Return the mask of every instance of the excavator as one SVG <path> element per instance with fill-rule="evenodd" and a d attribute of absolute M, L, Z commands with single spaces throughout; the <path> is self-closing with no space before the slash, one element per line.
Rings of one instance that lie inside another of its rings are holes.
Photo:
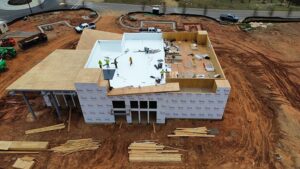
<path fill-rule="evenodd" d="M 15 57 L 16 57 L 17 54 L 15 49 L 12 47 L 0 47 L 0 59 L 11 59 Z"/>

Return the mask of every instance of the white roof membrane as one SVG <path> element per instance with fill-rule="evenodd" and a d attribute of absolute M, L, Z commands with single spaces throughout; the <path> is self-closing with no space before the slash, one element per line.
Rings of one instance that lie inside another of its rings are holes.
<path fill-rule="evenodd" d="M 101 60 L 103 69 L 116 69 L 115 74 L 112 80 L 110 80 L 110 85 L 114 88 L 119 88 L 132 86 L 133 87 L 139 87 L 155 85 L 157 84 L 153 77 L 157 78 L 161 78 L 161 69 L 156 69 L 154 65 L 158 65 L 159 61 L 163 64 L 163 69 L 165 69 L 164 52 L 164 44 L 162 34 L 158 33 L 124 33 L 122 41 L 115 40 L 97 41 L 94 46 L 87 62 L 84 68 L 99 68 L 98 60 Z M 145 47 L 155 51 L 147 53 L 145 51 Z M 159 84 L 165 84 L 165 79 L 164 77 Z M 130 56 L 132 59 L 132 66 L 129 60 Z M 104 64 L 109 60 L 109 66 Z M 115 59 L 117 62 L 117 68 L 114 63 Z"/>

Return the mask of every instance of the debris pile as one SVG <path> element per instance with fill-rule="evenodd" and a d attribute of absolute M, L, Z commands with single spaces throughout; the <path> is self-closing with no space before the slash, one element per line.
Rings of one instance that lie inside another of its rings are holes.
<path fill-rule="evenodd" d="M 128 148 L 129 150 L 129 161 L 132 162 L 181 162 L 182 160 L 182 154 L 179 153 L 179 150 L 170 149 L 166 149 L 167 146 L 166 146 L 152 142 L 147 141 L 145 142 L 132 142 Z"/>
<path fill-rule="evenodd" d="M 215 137 L 215 135 L 209 134 L 209 130 L 205 127 L 198 127 L 194 128 L 176 128 L 173 133 L 175 134 L 169 135 L 167 136 L 169 137 Z"/>
<path fill-rule="evenodd" d="M 99 142 L 93 140 L 92 138 L 89 138 L 87 139 L 69 140 L 65 143 L 59 146 L 50 149 L 53 150 L 51 151 L 62 153 L 65 155 L 70 154 L 76 152 L 88 150 L 95 150 L 99 148 Z"/>
<path fill-rule="evenodd" d="M 274 24 L 270 23 L 256 22 L 251 22 L 249 23 L 252 28 L 260 28 L 258 27 L 264 28 L 268 28 L 266 27 L 271 26 Z"/>

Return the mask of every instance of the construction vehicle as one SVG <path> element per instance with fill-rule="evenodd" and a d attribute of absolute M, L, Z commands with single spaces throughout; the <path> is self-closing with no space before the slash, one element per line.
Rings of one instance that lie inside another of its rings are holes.
<path fill-rule="evenodd" d="M 10 59 L 14 58 L 17 54 L 15 49 L 12 47 L 0 47 L 0 59 Z"/>
<path fill-rule="evenodd" d="M 15 46 L 16 42 L 13 38 L 6 38 L 4 39 L 0 39 L 0 47 L 11 47 Z"/>
<path fill-rule="evenodd" d="M 29 48 L 38 44 L 43 43 L 48 41 L 47 35 L 43 33 L 40 33 L 36 34 L 21 40 L 18 42 L 18 46 L 22 49 L 24 50 L 29 49 Z"/>
<path fill-rule="evenodd" d="M 0 60 L 0 72 L 3 72 L 7 69 L 7 65 L 5 60 L 1 59 Z"/>

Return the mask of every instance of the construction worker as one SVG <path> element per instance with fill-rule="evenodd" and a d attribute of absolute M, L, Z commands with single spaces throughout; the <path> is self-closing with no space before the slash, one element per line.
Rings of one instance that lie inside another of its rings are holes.
<path fill-rule="evenodd" d="M 100 69 L 102 69 L 102 61 L 100 59 L 98 62 Z"/>
<path fill-rule="evenodd" d="M 106 59 L 105 60 L 105 64 L 107 67 L 108 68 L 109 68 L 109 64 L 110 62 L 108 58 Z"/>
<path fill-rule="evenodd" d="M 118 67 L 118 66 L 117 63 L 118 65 L 117 58 L 114 59 L 114 63 L 116 70 Z"/>
<path fill-rule="evenodd" d="M 129 57 L 130 67 L 132 64 L 132 57 Z"/>
<path fill-rule="evenodd" d="M 161 79 L 165 78 L 164 77 L 165 70 L 163 68 L 160 72 L 161 75 Z"/>

